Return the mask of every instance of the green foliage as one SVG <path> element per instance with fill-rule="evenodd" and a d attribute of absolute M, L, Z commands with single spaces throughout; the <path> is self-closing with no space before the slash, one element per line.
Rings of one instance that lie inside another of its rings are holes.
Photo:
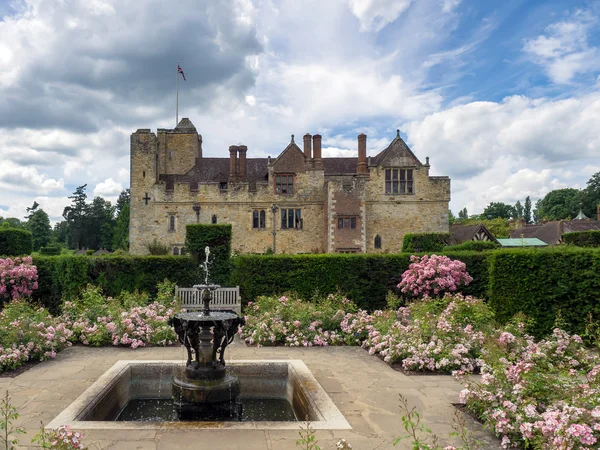
<path fill-rule="evenodd" d="M 512 218 L 517 219 L 524 218 L 524 208 L 521 203 L 520 201 L 517 201 L 513 208 L 513 211 Z"/>
<path fill-rule="evenodd" d="M 532 223 L 532 207 L 531 200 L 529 196 L 527 196 L 525 200 L 524 211 L 523 219 L 524 218 L 526 222 L 526 224 L 528 224 Z"/>
<path fill-rule="evenodd" d="M 57 255 L 61 254 L 62 249 L 60 247 L 56 246 L 49 246 L 45 247 L 41 247 L 38 252 L 42 255 Z"/>
<path fill-rule="evenodd" d="M 459 211 L 458 215 L 458 219 L 468 219 L 468 212 L 466 207 Z"/>
<path fill-rule="evenodd" d="M 479 251 L 492 250 L 496 249 L 500 247 L 496 242 L 490 241 L 466 241 L 462 243 L 455 245 L 445 247 L 444 251 Z"/>
<path fill-rule="evenodd" d="M 113 234 L 113 248 L 116 249 L 128 250 L 129 246 L 129 228 L 130 208 L 129 204 L 125 204 L 118 214 L 116 221 L 116 225 Z"/>
<path fill-rule="evenodd" d="M 563 234 L 563 239 L 564 243 L 580 247 L 600 247 L 600 230 L 589 230 L 591 231 L 572 232 Z"/>
<path fill-rule="evenodd" d="M 39 289 L 33 293 L 33 299 L 40 302 L 53 313 L 59 313 L 63 298 L 72 299 L 78 296 L 80 290 L 89 284 L 100 287 L 108 296 L 117 297 L 124 291 L 133 291 L 137 290 L 154 295 L 160 287 L 162 281 L 168 279 L 180 286 L 191 286 L 200 280 L 197 264 L 190 258 L 178 256 L 148 256 L 108 255 L 93 257 L 81 255 L 40 256 L 33 257 L 33 263 L 37 266 Z M 170 289 L 172 299 L 172 287 L 165 287 L 167 293 Z"/>
<path fill-rule="evenodd" d="M 320 447 L 317 445 L 318 441 L 316 440 L 315 431 L 311 425 L 309 416 L 306 416 L 304 429 L 301 425 L 299 432 L 300 438 L 296 442 L 296 446 L 301 448 L 305 450 L 320 450 Z"/>
<path fill-rule="evenodd" d="M 18 426 L 14 426 L 13 423 L 18 420 L 19 415 L 15 406 L 11 404 L 11 399 L 8 391 L 6 390 L 4 398 L 0 402 L 0 440 L 6 450 L 10 450 L 16 447 L 13 447 L 18 444 L 18 440 L 14 436 L 20 434 L 25 434 L 25 428 Z"/>
<path fill-rule="evenodd" d="M 233 265 L 230 284 L 240 286 L 242 298 L 246 301 L 251 301 L 262 295 L 281 295 L 287 292 L 294 292 L 303 298 L 312 298 L 316 293 L 325 294 L 338 291 L 345 295 L 362 309 L 371 310 L 385 308 L 388 291 L 399 294 L 398 284 L 402 273 L 408 269 L 410 262 L 410 254 L 355 254 L 277 255 L 239 255 L 232 258 Z M 460 289 L 463 293 L 483 298 L 486 292 L 488 279 L 488 269 L 486 252 L 443 252 L 449 257 L 463 261 L 474 280 L 470 285 Z"/>
<path fill-rule="evenodd" d="M 449 233 L 409 233 L 404 236 L 403 241 L 402 252 L 408 252 L 412 253 L 417 252 L 435 252 L 442 251 L 444 247 L 448 244 L 450 236 Z"/>
<path fill-rule="evenodd" d="M 545 220 L 557 220 L 570 219 L 577 216 L 580 206 L 582 198 L 580 190 L 572 188 L 552 190 L 542 199 L 538 200 L 534 213 L 536 221 Z"/>
<path fill-rule="evenodd" d="M 151 255 L 155 256 L 168 255 L 169 253 L 169 248 L 166 244 L 159 242 L 156 238 L 151 242 L 147 243 L 146 246 L 150 254 Z"/>
<path fill-rule="evenodd" d="M 230 260 L 231 256 L 231 236 L 232 230 L 231 225 L 203 224 L 188 224 L 186 227 L 186 247 L 187 251 L 192 253 L 197 262 L 203 262 L 205 259 L 205 248 L 210 247 L 209 268 L 209 282 L 221 284 L 225 284 L 229 279 L 231 268 Z"/>
<path fill-rule="evenodd" d="M 33 250 L 37 251 L 42 247 L 48 244 L 51 238 L 51 229 L 49 217 L 45 211 L 41 209 L 38 209 L 39 205 L 36 201 L 31 208 L 27 208 L 27 212 L 29 212 L 27 224 L 26 225 L 28 230 L 32 233 L 33 241 Z"/>
<path fill-rule="evenodd" d="M 499 218 L 503 219 L 507 219 L 511 218 L 514 214 L 514 210 L 512 206 L 501 202 L 491 202 L 484 210 L 482 214 L 482 218 L 490 220 Z"/>
<path fill-rule="evenodd" d="M 542 250 L 532 249 L 523 249 L 501 250 L 489 253 L 490 270 L 489 275 L 489 303 L 496 313 L 496 317 L 501 321 L 507 321 L 511 316 L 521 312 L 535 320 L 535 325 L 531 333 L 537 336 L 543 336 L 551 331 L 557 314 L 560 309 L 564 321 L 569 325 L 569 332 L 582 333 L 586 325 L 586 317 L 590 312 L 594 318 L 600 317 L 600 307 L 597 294 L 600 288 L 600 250 L 562 247 Z"/>
<path fill-rule="evenodd" d="M 3 226 L 0 229 L 0 256 L 19 256 L 31 254 L 33 249 L 33 241 L 31 231 Z"/>

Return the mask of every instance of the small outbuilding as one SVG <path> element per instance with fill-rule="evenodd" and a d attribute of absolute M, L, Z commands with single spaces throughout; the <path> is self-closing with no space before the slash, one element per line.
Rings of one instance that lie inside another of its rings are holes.
<path fill-rule="evenodd" d="M 506 238 L 504 239 L 497 239 L 497 242 L 504 248 L 529 247 L 545 247 L 549 245 L 538 238 Z"/>
<path fill-rule="evenodd" d="M 469 225 L 452 225 L 450 232 L 450 244 L 453 245 L 460 244 L 469 241 L 488 241 L 493 242 L 496 240 L 490 231 L 482 224 L 473 224 Z"/>

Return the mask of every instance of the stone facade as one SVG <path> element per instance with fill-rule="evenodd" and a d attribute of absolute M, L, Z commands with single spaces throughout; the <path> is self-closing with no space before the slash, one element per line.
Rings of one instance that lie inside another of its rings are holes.
<path fill-rule="evenodd" d="M 155 240 L 168 246 L 175 254 L 185 247 L 185 225 L 191 223 L 225 223 L 233 225 L 232 248 L 235 253 L 263 253 L 270 249 L 278 253 L 351 252 L 396 252 L 401 249 L 403 236 L 410 232 L 448 232 L 448 205 L 450 198 L 450 178 L 429 176 L 429 157 L 423 165 L 398 135 L 384 151 L 373 157 L 366 158 L 366 135 L 358 135 L 357 158 L 321 158 L 321 135 L 304 135 L 302 151 L 293 140 L 277 158 L 247 158 L 247 147 L 242 145 L 229 147 L 229 158 L 203 158 L 202 153 L 202 139 L 189 119 L 183 118 L 175 129 L 159 129 L 155 135 L 148 129 L 140 129 L 131 135 L 131 193 L 130 254 L 148 254 L 147 245 Z"/>

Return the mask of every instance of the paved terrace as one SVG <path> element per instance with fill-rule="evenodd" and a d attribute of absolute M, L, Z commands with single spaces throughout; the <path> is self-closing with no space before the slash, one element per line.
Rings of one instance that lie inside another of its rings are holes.
<path fill-rule="evenodd" d="M 394 370 L 379 359 L 356 347 L 296 348 L 261 348 L 248 347 L 236 340 L 227 350 L 227 359 L 302 359 L 354 429 L 336 431 L 318 430 L 315 435 L 322 450 L 335 449 L 336 441 L 344 437 L 356 450 L 369 449 L 410 449 L 407 439 L 393 448 L 394 439 L 403 433 L 398 396 L 400 392 L 420 411 L 423 422 L 447 444 L 455 410 L 451 403 L 456 402 L 462 386 L 449 376 L 407 376 Z M 82 393 L 101 375 L 117 361 L 124 359 L 155 360 L 183 360 L 185 351 L 182 347 L 125 349 L 121 348 L 87 348 L 78 346 L 59 353 L 56 359 L 44 362 L 14 378 L 0 378 L 0 393 L 8 388 L 20 414 L 19 424 L 26 428 L 28 435 L 21 437 L 19 449 L 36 448 L 29 441 L 39 431 L 40 421 L 47 424 Z M 215 449 L 276 450 L 297 449 L 295 443 L 299 436 L 296 431 L 248 430 L 183 430 L 115 431 L 86 430 L 84 442 L 89 449 L 175 450 L 180 449 Z M 500 449 L 498 442 L 473 419 L 466 417 L 467 426 L 484 442 L 484 449 Z"/>

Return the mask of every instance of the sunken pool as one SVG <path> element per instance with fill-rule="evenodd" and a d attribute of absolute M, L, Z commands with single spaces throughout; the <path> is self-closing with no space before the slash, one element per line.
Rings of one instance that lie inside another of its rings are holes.
<path fill-rule="evenodd" d="M 349 424 L 303 362 L 299 360 L 228 361 L 227 370 L 239 378 L 241 415 L 234 419 L 223 418 L 222 414 L 211 415 L 211 411 L 204 411 L 199 415 L 180 416 L 177 411 L 173 397 L 173 378 L 185 368 L 181 361 L 144 361 L 128 360 L 118 362 L 106 372 L 76 400 L 47 425 L 48 430 L 67 425 L 80 430 L 91 429 L 122 429 L 177 428 L 183 425 L 188 428 L 279 429 L 297 429 L 302 421 L 309 418 L 314 429 L 351 429 Z"/>

